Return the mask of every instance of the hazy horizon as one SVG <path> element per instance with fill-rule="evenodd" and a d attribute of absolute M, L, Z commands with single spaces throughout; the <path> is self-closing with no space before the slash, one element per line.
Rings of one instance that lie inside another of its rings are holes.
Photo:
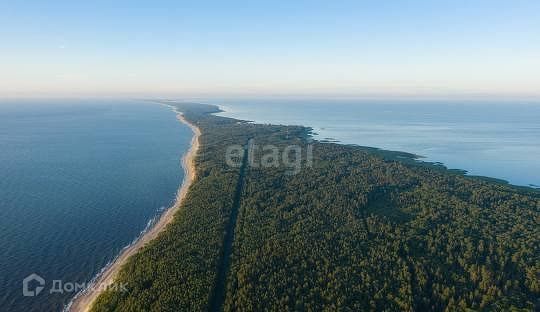
<path fill-rule="evenodd" d="M 33 102 L 37 104 L 43 101 L 56 101 L 68 103 L 72 101 L 104 101 L 131 100 L 154 101 L 168 100 L 172 101 L 211 104 L 220 106 L 223 101 L 269 100 L 288 101 L 292 103 L 297 101 L 314 100 L 324 101 L 325 100 L 334 101 L 357 102 L 361 103 L 370 102 L 392 102 L 396 104 L 403 103 L 420 103 L 424 102 L 441 103 L 464 103 L 469 104 L 480 103 L 484 104 L 489 103 L 506 103 L 532 105 L 540 105 L 540 96 L 516 96 L 476 95 L 471 96 L 463 95 L 442 96 L 412 95 L 380 95 L 372 96 L 318 95 L 314 94 L 304 95 L 270 95 L 266 94 L 256 95 L 247 94 L 243 95 L 223 95 L 219 94 L 211 95 L 154 95 L 142 96 L 118 94 L 118 95 L 37 95 L 11 96 L 0 96 L 0 105 L 13 101 L 18 102 Z"/>
<path fill-rule="evenodd" d="M 147 3 L 94 1 L 88 2 L 55 1 L 46 3 L 32 2 L 0 4 L 0 30 L 3 39 L 0 54 L 0 98 L 57 97 L 191 97 L 266 96 L 491 98 L 540 98 L 540 36 L 540 3 L 536 1 L 450 1 L 431 3 L 423 1 L 375 3 L 348 1 L 336 3 L 274 1 L 270 3 L 232 2 L 178 3 L 170 0 Z"/>

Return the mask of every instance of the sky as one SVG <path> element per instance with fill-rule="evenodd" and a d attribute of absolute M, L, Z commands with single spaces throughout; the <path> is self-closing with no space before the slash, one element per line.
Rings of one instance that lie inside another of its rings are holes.
<path fill-rule="evenodd" d="M 0 97 L 83 96 L 212 96 L 234 95 L 389 96 L 540 97 L 540 1 L 501 0 L 405 1 L 278 1 L 101 1 L 0 1 Z"/>

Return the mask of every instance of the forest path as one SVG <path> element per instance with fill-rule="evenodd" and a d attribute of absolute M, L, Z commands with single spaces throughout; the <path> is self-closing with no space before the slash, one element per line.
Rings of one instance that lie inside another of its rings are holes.
<path fill-rule="evenodd" d="M 220 262 L 219 261 L 216 280 L 210 300 L 209 311 L 214 312 L 222 311 L 226 295 L 227 277 L 230 265 L 231 257 L 233 249 L 234 236 L 236 227 L 238 214 L 241 202 L 241 197 L 245 182 L 245 173 L 248 165 L 250 140 L 249 140 L 244 148 L 244 152 L 236 189 L 233 200 L 229 221 L 225 229 L 225 234 Z"/>

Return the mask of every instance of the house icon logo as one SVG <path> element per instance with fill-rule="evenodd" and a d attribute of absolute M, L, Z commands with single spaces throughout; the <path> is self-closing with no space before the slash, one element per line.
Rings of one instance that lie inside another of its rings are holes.
<path fill-rule="evenodd" d="M 36 296 L 44 289 L 45 281 L 42 277 L 34 273 L 25 278 L 24 280 L 23 278 L 23 296 L 27 297 L 31 297 Z"/>

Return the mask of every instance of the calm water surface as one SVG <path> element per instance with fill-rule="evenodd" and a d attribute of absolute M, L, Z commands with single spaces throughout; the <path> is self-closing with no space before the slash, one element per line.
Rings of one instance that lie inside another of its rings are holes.
<path fill-rule="evenodd" d="M 183 176 L 181 157 L 188 149 L 192 134 L 188 128 L 177 121 L 173 111 L 157 104 L 129 101 L 48 101 L 23 102 L 4 101 L 0 104 L 0 311 L 42 311 L 61 310 L 74 293 L 49 294 L 53 280 L 61 280 L 65 283 L 88 281 L 104 266 L 145 229 L 149 221 L 172 203 Z M 36 297 L 23 297 L 22 292 L 22 279 L 34 272 L 46 279 L 45 289 Z"/>
<path fill-rule="evenodd" d="M 540 103 L 512 102 L 416 101 L 319 100 L 285 100 L 237 99 L 235 100 L 212 100 L 207 102 L 219 104 L 226 112 L 221 115 L 264 123 L 305 125 L 313 127 L 318 139 L 331 138 L 347 144 L 355 144 L 413 153 L 425 157 L 425 161 L 440 162 L 453 169 L 465 169 L 472 175 L 480 175 L 503 179 L 517 185 L 540 185 Z"/>
<path fill-rule="evenodd" d="M 2 101 L 0 105 L 0 246 L 0 311 L 31 311 L 60 310 L 74 293 L 49 294 L 53 280 L 82 283 L 89 280 L 147 227 L 149 221 L 172 203 L 183 176 L 180 156 L 187 151 L 192 134 L 188 128 L 178 122 L 171 110 L 155 104 L 131 101 L 48 101 L 16 102 Z M 466 169 L 471 174 L 502 178 L 519 185 L 540 184 L 540 105 L 532 103 L 403 102 L 315 100 L 260 100 L 207 100 L 220 105 L 226 111 L 223 115 L 264 123 L 305 125 L 313 127 L 318 139 L 333 138 L 345 143 L 411 152 L 425 157 L 429 161 L 441 162 L 451 168 Z M 45 288 L 37 297 L 23 297 L 22 280 L 31 273 L 37 273 L 46 280 Z"/>

